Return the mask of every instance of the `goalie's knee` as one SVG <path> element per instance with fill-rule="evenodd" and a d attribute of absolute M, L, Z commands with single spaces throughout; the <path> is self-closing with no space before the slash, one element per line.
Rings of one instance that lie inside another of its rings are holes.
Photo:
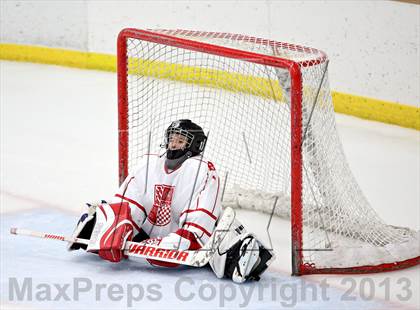
<path fill-rule="evenodd" d="M 263 245 L 253 234 L 246 232 L 243 226 L 236 219 L 232 226 L 214 255 L 210 261 L 210 265 L 218 278 L 226 277 L 232 279 L 234 282 L 241 283 L 247 280 L 259 280 L 261 275 L 267 268 L 274 258 L 274 254 Z"/>

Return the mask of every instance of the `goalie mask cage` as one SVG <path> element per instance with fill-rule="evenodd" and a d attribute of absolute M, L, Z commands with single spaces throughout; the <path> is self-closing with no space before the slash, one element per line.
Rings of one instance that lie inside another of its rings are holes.
<path fill-rule="evenodd" d="M 419 264 L 419 232 L 385 224 L 370 206 L 353 177 L 345 158 L 336 127 L 328 79 L 328 58 L 323 52 L 316 49 L 240 35 L 178 30 L 150 30 L 124 29 L 118 39 L 119 154 L 119 174 L 121 183 L 144 154 L 159 151 L 165 130 L 174 119 L 190 119 L 200 125 L 209 136 L 203 156 L 213 161 L 221 179 L 222 204 L 257 210 L 291 218 L 292 232 L 292 270 L 295 275 L 318 273 L 358 273 L 394 270 Z"/>

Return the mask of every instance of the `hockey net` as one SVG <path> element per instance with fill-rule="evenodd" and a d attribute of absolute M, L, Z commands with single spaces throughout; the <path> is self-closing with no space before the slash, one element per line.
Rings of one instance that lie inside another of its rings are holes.
<path fill-rule="evenodd" d="M 363 195 L 346 162 L 336 126 L 328 79 L 328 58 L 323 52 L 316 49 L 240 35 L 176 30 L 145 30 L 125 29 L 120 34 L 118 41 L 118 54 L 120 169 L 120 183 L 145 153 L 158 152 L 165 130 L 174 119 L 190 119 L 201 126 L 209 138 L 203 155 L 214 163 L 221 179 L 222 204 L 243 208 L 253 209 L 291 219 L 292 229 L 293 274 L 321 273 L 376 272 L 408 267 L 419 263 L 419 233 L 409 229 L 387 225 L 379 217 Z"/>

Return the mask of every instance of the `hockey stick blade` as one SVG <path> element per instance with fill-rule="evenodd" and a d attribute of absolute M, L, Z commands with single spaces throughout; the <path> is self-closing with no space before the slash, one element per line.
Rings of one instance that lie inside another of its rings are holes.
<path fill-rule="evenodd" d="M 217 249 L 220 245 L 234 220 L 235 216 L 234 210 L 227 207 L 222 216 L 219 220 L 216 228 L 209 240 L 201 249 L 192 251 L 192 250 L 163 249 L 155 245 L 150 245 L 140 242 L 133 242 L 127 241 L 126 245 L 124 249 L 124 254 L 130 257 L 144 258 L 180 264 L 190 266 L 201 267 L 207 264 Z M 17 228 L 10 228 L 10 234 L 22 235 L 46 239 L 49 239 L 68 242 L 74 242 L 87 245 L 90 240 L 41 232 Z"/>

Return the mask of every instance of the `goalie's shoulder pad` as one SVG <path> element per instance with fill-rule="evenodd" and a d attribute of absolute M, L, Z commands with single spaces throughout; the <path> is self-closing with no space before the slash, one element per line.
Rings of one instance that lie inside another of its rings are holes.
<path fill-rule="evenodd" d="M 241 283 L 247 280 L 259 280 L 262 273 L 264 272 L 274 259 L 274 255 L 272 251 L 267 249 L 262 242 L 257 239 L 255 235 L 247 232 L 239 221 L 235 220 L 219 247 L 210 261 L 210 265 L 218 278 L 226 277 L 230 278 L 237 283 Z"/>

